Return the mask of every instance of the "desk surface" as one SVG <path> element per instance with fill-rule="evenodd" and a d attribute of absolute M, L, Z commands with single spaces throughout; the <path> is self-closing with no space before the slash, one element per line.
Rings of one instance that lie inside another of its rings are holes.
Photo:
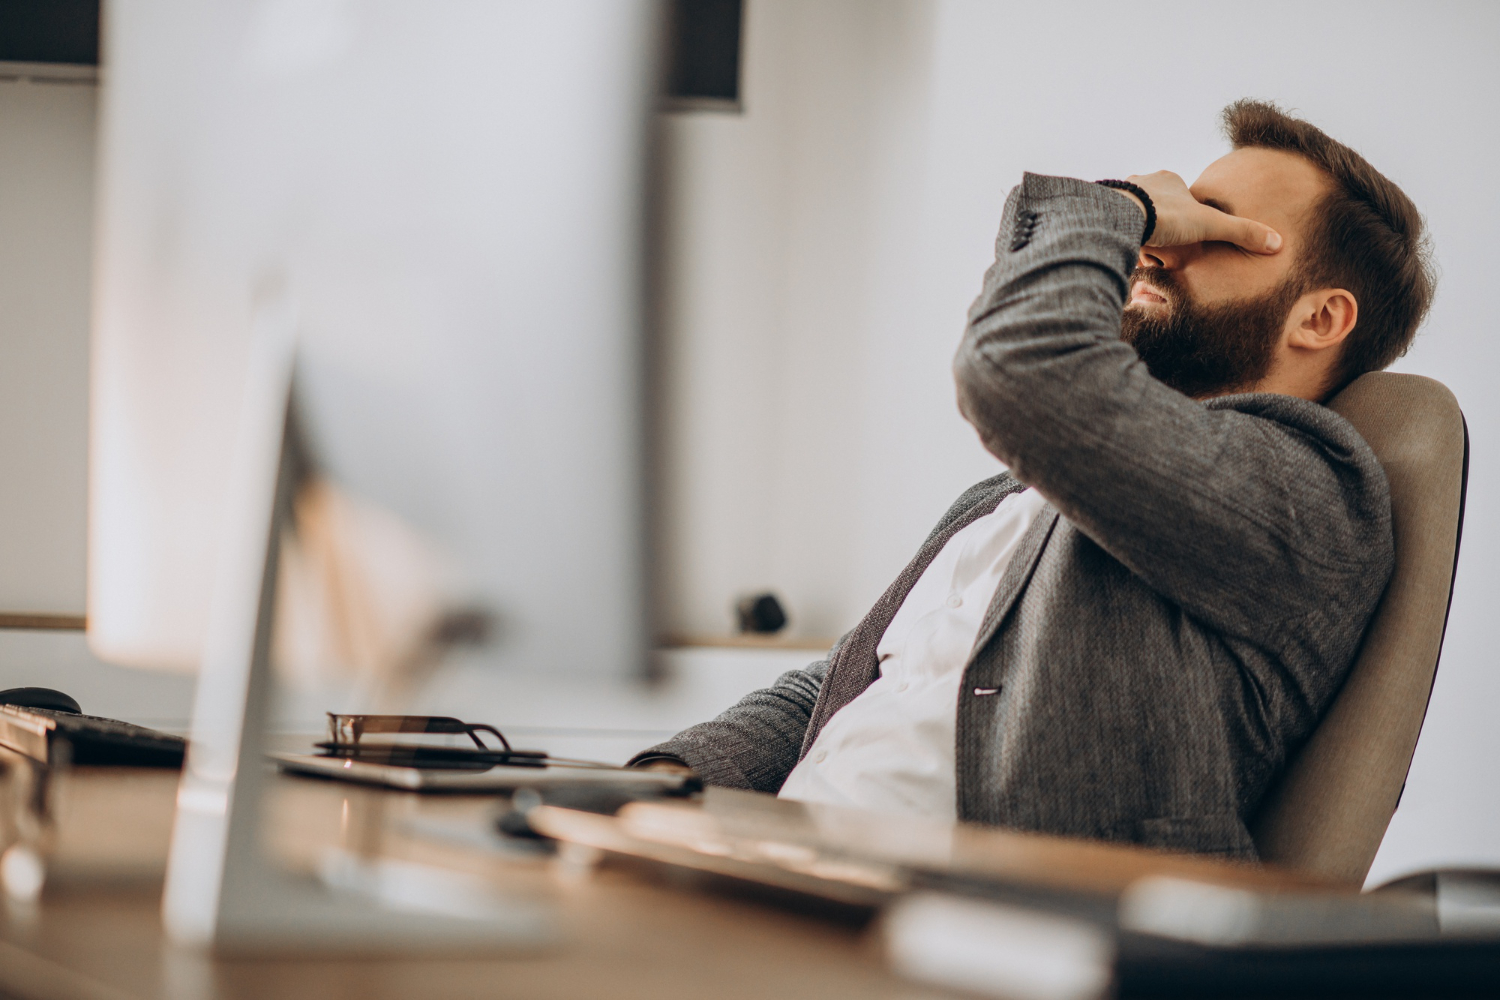
<path fill-rule="evenodd" d="M 868 932 L 855 921 L 795 912 L 749 898 L 701 890 L 662 871 L 619 859 L 581 875 L 548 858 L 508 853 L 487 845 L 482 835 L 497 805 L 492 797 L 426 797 L 304 779 L 278 778 L 271 799 L 275 850 L 292 865 L 305 865 L 326 848 L 338 846 L 470 872 L 506 892 L 553 901 L 563 930 L 558 943 L 539 953 L 492 958 L 315 960 L 215 959 L 167 946 L 159 920 L 160 883 L 170 832 L 177 775 L 165 772 L 78 769 L 64 787 L 53 880 L 38 907 L 0 912 L 0 996 L 96 1000 L 276 997 L 315 1000 L 422 996 L 454 1000 L 480 996 L 655 998 L 679 996 L 752 997 L 924 997 L 924 989 L 891 976 Z M 1061 884 L 1123 880 L 1147 871 L 1175 871 L 1268 885 L 1304 884 L 1297 876 L 1133 849 L 964 828 L 952 847 L 967 863 L 1002 872 L 1032 871 Z"/>

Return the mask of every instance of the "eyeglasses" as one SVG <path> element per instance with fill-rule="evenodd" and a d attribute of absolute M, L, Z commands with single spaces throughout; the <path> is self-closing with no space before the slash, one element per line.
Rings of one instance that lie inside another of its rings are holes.
<path fill-rule="evenodd" d="M 315 744 L 327 756 L 347 758 L 369 763 L 444 769 L 486 769 L 498 765 L 544 767 L 550 762 L 544 751 L 516 750 L 498 729 L 488 724 L 466 722 L 454 717 L 398 715 L 355 715 L 328 713 L 330 740 Z M 458 747 L 408 742 L 380 741 L 362 742 L 366 734 L 468 736 L 475 747 Z M 480 733 L 490 734 L 501 743 L 499 748 L 490 747 L 480 737 Z"/>
<path fill-rule="evenodd" d="M 503 749 L 509 752 L 512 748 L 508 740 L 498 729 L 487 724 L 465 722 L 454 717 L 398 715 L 351 715 L 328 713 L 330 740 L 340 744 L 358 744 L 366 733 L 424 734 L 468 735 L 479 750 L 490 750 L 477 734 L 481 732 L 489 733 L 499 740 Z"/>

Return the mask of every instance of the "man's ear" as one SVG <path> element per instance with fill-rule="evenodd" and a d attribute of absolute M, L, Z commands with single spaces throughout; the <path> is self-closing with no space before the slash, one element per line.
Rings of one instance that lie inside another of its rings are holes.
<path fill-rule="evenodd" d="M 1344 341 L 1357 322 L 1358 310 L 1357 301 L 1352 293 L 1343 289 L 1324 289 L 1304 294 L 1293 307 L 1288 318 L 1287 343 L 1290 347 L 1313 351 L 1319 351 L 1338 346 Z"/>

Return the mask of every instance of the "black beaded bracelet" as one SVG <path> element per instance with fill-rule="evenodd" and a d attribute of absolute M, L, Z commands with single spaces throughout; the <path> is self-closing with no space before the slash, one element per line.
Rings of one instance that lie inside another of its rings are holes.
<path fill-rule="evenodd" d="M 1156 211 L 1153 203 L 1146 191 L 1139 186 L 1128 181 L 1115 179 L 1096 180 L 1099 185 L 1128 192 L 1140 199 L 1146 214 L 1145 228 L 1141 241 L 1143 245 L 1149 240 L 1154 231 L 1156 223 Z"/>

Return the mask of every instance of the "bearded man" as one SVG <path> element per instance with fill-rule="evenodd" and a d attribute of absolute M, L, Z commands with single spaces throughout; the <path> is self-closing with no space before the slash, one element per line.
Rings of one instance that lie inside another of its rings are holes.
<path fill-rule="evenodd" d="M 1407 350 L 1434 289 L 1421 218 L 1407 196 L 1352 150 L 1269 104 L 1242 100 L 1223 112 L 1232 150 L 1189 187 L 1169 172 L 1096 183 L 1028 174 L 1008 198 L 997 247 L 954 365 L 960 410 L 1008 471 L 967 490 L 863 621 L 821 660 L 637 757 L 640 766 L 692 767 L 707 783 L 779 793 L 784 797 L 1242 857 L 1256 854 L 1247 826 L 1271 781 L 1316 724 L 1344 679 L 1394 566 L 1388 483 L 1372 452 L 1348 422 L 1320 404 L 1360 374 L 1385 367 Z"/>

